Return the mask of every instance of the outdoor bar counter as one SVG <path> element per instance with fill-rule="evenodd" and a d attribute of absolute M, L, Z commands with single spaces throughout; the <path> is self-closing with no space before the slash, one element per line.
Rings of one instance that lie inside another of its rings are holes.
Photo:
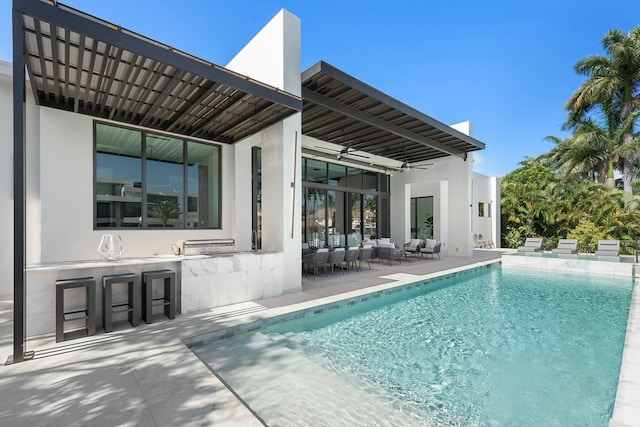
<path fill-rule="evenodd" d="M 144 272 L 156 270 L 173 270 L 176 275 L 176 313 L 186 313 L 204 310 L 225 305 L 279 295 L 283 293 L 282 277 L 284 265 L 284 255 L 279 252 L 250 251 L 203 255 L 173 255 L 133 258 L 122 258 L 117 261 L 90 260 L 82 261 L 46 263 L 26 266 L 26 336 L 32 336 L 53 333 L 55 329 L 56 281 L 60 280 L 87 277 L 93 277 L 96 281 L 96 325 L 102 327 L 102 298 L 101 289 L 103 276 L 129 273 L 140 275 Z M 65 306 L 82 306 L 85 302 L 84 290 L 69 290 L 65 295 Z M 114 299 L 126 299 L 126 288 L 114 293 Z"/>

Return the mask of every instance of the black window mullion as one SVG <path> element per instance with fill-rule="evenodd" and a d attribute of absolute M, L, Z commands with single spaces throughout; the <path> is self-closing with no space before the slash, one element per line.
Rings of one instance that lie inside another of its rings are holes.
<path fill-rule="evenodd" d="M 142 166 L 141 189 L 141 197 L 142 201 L 141 212 L 141 228 L 147 228 L 147 214 L 148 216 L 147 207 L 147 175 L 146 171 L 147 169 L 146 146 L 146 141 L 147 133 L 142 131 L 142 147 L 141 158 Z"/>
<path fill-rule="evenodd" d="M 189 212 L 188 201 L 189 194 L 188 179 L 188 154 L 187 141 L 182 139 L 183 149 L 183 210 L 182 230 L 187 228 L 187 224 Z"/>

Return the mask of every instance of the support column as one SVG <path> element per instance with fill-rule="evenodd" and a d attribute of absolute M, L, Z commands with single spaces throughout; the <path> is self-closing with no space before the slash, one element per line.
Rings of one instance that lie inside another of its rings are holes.
<path fill-rule="evenodd" d="M 13 144 L 14 216 L 14 308 L 13 318 L 14 322 L 13 335 L 13 363 L 24 361 L 25 314 L 26 308 L 25 287 L 26 277 L 24 268 L 26 257 L 26 231 L 25 160 L 26 156 L 25 131 L 26 101 L 25 82 L 24 39 L 22 13 L 18 11 L 16 5 L 19 0 L 14 0 L 12 12 L 13 47 Z"/>

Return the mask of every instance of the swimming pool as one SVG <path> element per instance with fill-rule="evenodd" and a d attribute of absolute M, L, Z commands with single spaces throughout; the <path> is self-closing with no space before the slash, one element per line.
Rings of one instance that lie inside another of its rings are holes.
<path fill-rule="evenodd" d="M 631 279 L 580 276 L 497 267 L 482 269 L 454 277 L 430 282 L 367 301 L 261 329 L 257 331 L 210 343 L 193 350 L 269 425 L 348 425 L 357 420 L 362 425 L 462 425 L 528 426 L 539 425 L 607 425 L 614 402 L 632 286 Z"/>

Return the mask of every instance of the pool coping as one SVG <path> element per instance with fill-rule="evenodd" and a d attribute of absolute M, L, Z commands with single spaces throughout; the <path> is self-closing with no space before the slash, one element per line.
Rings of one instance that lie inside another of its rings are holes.
<path fill-rule="evenodd" d="M 636 285 L 637 278 L 640 276 L 636 267 L 633 287 L 621 364 L 616 396 L 612 416 L 609 423 L 609 427 L 631 427 L 637 424 L 640 419 L 640 377 L 640 287 Z"/>
<path fill-rule="evenodd" d="M 502 259 L 498 258 L 423 275 L 419 275 L 404 273 L 396 273 L 379 277 L 390 281 L 385 283 L 343 293 L 275 308 L 259 312 L 251 316 L 252 319 L 226 325 L 205 333 L 183 338 L 182 342 L 189 348 L 195 347 L 243 333 L 255 331 L 284 321 L 310 316 L 360 302 L 419 286 L 423 286 L 425 280 L 439 280 L 475 270 L 489 267 L 494 264 L 500 263 Z"/>

